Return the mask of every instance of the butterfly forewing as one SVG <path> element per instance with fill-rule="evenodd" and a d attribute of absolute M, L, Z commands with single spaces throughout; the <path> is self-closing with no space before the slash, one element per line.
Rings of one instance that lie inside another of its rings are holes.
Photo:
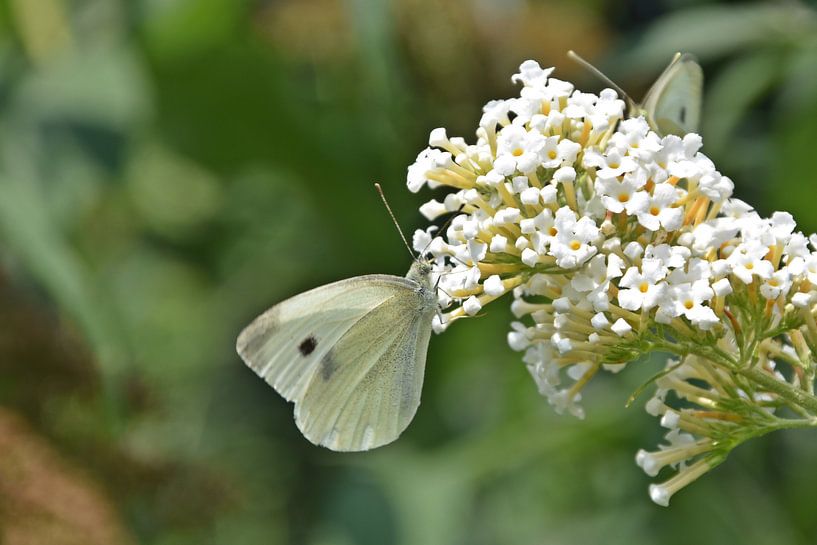
<path fill-rule="evenodd" d="M 413 280 L 389 275 L 368 275 L 340 281 L 295 296 L 273 307 L 250 324 L 238 337 L 237 350 L 249 367 L 270 384 L 284 397 L 296 403 L 296 421 L 303 434 L 314 443 L 338 450 L 365 450 L 394 440 L 410 421 L 418 405 L 431 322 L 436 306 L 427 289 Z M 405 401 L 395 404 L 396 397 Z"/>

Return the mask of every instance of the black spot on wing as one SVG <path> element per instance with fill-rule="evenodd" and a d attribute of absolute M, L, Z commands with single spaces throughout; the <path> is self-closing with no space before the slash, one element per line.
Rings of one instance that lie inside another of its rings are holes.
<path fill-rule="evenodd" d="M 679 118 L 682 124 L 686 122 L 686 107 L 682 106 L 679 113 Z"/>
<path fill-rule="evenodd" d="M 329 350 L 322 358 L 320 364 L 320 369 L 319 369 L 321 378 L 325 381 L 328 381 L 334 374 L 337 370 L 338 366 L 338 362 L 334 357 L 333 351 Z"/>
<path fill-rule="evenodd" d="M 298 347 L 298 348 L 302 356 L 306 357 L 314 351 L 317 345 L 317 339 L 313 336 L 308 336 Z"/>

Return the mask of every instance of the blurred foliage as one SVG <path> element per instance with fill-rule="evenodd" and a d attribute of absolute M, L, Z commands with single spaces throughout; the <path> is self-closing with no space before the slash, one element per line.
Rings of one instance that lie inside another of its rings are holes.
<path fill-rule="evenodd" d="M 746 3 L 614 1 L 362 0 L 7 0 L 0 3 L 0 457 L 0 532 L 4 544 L 73 543 L 82 534 L 86 543 L 209 544 L 307 544 L 670 543 L 734 541 L 746 544 L 814 543 L 817 523 L 812 513 L 817 477 L 809 468 L 817 453 L 817 438 L 804 433 L 774 435 L 743 448 L 726 464 L 676 498 L 670 510 L 652 506 L 632 457 L 639 446 L 654 443 L 659 432 L 638 404 L 625 410 L 623 401 L 656 367 L 648 361 L 620 376 L 591 385 L 586 422 L 553 416 L 504 338 L 510 316 L 497 308 L 484 318 L 464 322 L 432 342 L 422 406 L 415 421 L 397 443 L 369 454 L 339 455 L 311 446 L 294 428 L 290 407 L 240 363 L 232 348 L 239 329 L 267 306 L 301 290 L 343 277 L 371 272 L 402 274 L 410 264 L 370 184 L 380 180 L 405 230 L 418 225 L 421 198 L 404 190 L 405 170 L 436 125 L 470 138 L 483 101 L 515 93 L 508 79 L 523 58 L 535 58 L 591 90 L 601 85 L 563 56 L 569 48 L 581 52 L 637 97 L 678 49 L 699 56 L 707 74 L 703 133 L 707 152 L 736 181 L 738 194 L 764 211 L 790 209 L 805 230 L 817 230 L 812 149 L 817 138 L 817 11 L 795 2 Z"/>
<path fill-rule="evenodd" d="M 103 545 L 131 543 L 117 515 L 113 510 L 109 501 L 100 494 L 97 486 L 91 483 L 75 469 L 67 466 L 55 453 L 15 417 L 0 409 L 0 448 L 3 452 L 3 462 L 0 466 L 0 511 L 3 515 L 4 525 L 0 533 L 4 543 L 49 543 L 55 545 Z"/>

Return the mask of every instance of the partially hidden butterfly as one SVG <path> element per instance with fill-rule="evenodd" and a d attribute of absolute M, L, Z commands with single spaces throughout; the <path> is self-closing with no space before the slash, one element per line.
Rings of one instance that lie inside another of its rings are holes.
<path fill-rule="evenodd" d="M 632 117 L 643 115 L 653 130 L 663 136 L 670 134 L 681 136 L 688 133 L 698 131 L 702 108 L 703 72 L 701 67 L 691 54 L 677 52 L 668 66 L 650 88 L 641 103 L 635 102 L 617 85 L 601 72 L 574 52 L 569 50 L 568 56 L 581 64 L 613 87 L 624 97 L 628 104 L 628 115 Z"/>
<path fill-rule="evenodd" d="M 236 349 L 246 364 L 287 400 L 293 402 L 296 425 L 306 438 L 315 444 L 337 451 L 360 451 L 375 448 L 394 441 L 407 427 L 418 409 L 433 318 L 438 311 L 437 295 L 430 279 L 431 266 L 417 259 L 405 277 L 378 274 L 359 276 L 324 285 L 278 303 L 257 318 L 239 334 Z"/>

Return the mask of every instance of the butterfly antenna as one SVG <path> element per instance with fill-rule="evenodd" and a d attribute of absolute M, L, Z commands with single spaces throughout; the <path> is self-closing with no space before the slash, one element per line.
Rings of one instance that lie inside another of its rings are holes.
<path fill-rule="evenodd" d="M 418 258 L 413 251 L 400 227 L 392 210 L 389 204 L 379 183 L 375 183 L 374 185 L 382 200 L 386 208 L 388 213 L 397 229 L 398 232 L 403 242 L 409 253 L 414 261 L 418 261 Z"/>
<path fill-rule="evenodd" d="M 572 50 L 568 50 L 567 55 L 570 59 L 579 64 L 617 91 L 627 102 L 629 107 L 633 110 L 637 110 L 637 105 L 633 99 L 619 86 L 597 68 Z"/>

